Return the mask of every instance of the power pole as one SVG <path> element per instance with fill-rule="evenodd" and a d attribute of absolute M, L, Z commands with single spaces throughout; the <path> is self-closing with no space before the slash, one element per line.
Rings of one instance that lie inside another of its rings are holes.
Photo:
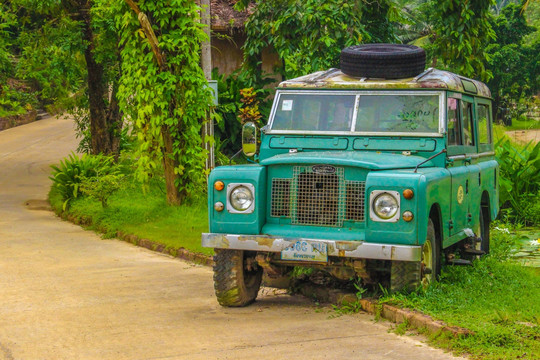
<path fill-rule="evenodd" d="M 201 66 L 207 80 L 211 81 L 211 76 L 212 65 L 211 54 L 211 5 L 210 0 L 201 0 L 201 5 L 202 9 L 201 16 L 201 22 L 204 26 L 204 30 L 207 35 L 207 41 L 202 42 L 201 47 Z M 215 166 L 215 161 L 214 146 L 209 142 L 205 141 L 206 136 L 214 137 L 214 125 L 212 119 L 207 119 L 204 123 L 203 138 L 204 146 L 208 153 L 208 156 L 206 162 L 206 170 L 212 170 Z"/>

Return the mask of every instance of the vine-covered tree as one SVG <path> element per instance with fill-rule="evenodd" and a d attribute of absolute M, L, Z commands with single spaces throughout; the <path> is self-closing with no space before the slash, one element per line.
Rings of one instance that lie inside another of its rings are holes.
<path fill-rule="evenodd" d="M 199 7 L 192 0 L 149 0 L 137 1 L 127 0 L 114 2 L 116 27 L 121 34 L 121 49 L 122 66 L 121 83 L 118 94 L 122 111 L 132 122 L 139 141 L 138 156 L 139 179 L 146 181 L 151 171 L 163 164 L 167 189 L 167 199 L 170 204 L 179 204 L 193 191 L 201 189 L 205 179 L 203 166 L 206 155 L 202 147 L 201 130 L 202 119 L 206 119 L 212 103 L 212 97 L 200 65 L 200 44 L 206 37 L 199 20 Z"/>

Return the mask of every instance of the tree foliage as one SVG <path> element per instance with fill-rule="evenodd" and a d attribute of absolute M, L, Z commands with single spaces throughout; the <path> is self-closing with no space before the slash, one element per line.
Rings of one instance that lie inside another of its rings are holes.
<path fill-rule="evenodd" d="M 500 15 L 492 20 L 493 28 L 496 34 L 496 40 L 485 51 L 491 56 L 487 68 L 493 73 L 493 77 L 488 83 L 493 95 L 498 116 L 502 116 L 501 110 L 514 108 L 516 103 L 525 96 L 534 95 L 540 88 L 540 41 L 536 41 L 529 45 L 525 45 L 523 39 L 536 29 L 527 24 L 524 14 L 522 5 L 510 3 L 500 11 Z"/>
<path fill-rule="evenodd" d="M 203 166 L 206 154 L 202 148 L 201 129 L 202 119 L 206 119 L 212 102 L 212 97 L 203 73 L 199 65 L 200 55 L 200 42 L 206 38 L 198 17 L 199 8 L 191 0 L 153 1 L 145 0 L 135 4 L 141 10 L 138 15 L 122 2 L 115 2 L 116 17 L 114 21 L 121 36 L 121 45 L 122 70 L 120 87 L 118 94 L 122 111 L 132 122 L 139 141 L 138 157 L 139 179 L 146 181 L 150 173 L 163 162 L 167 184 L 167 196 L 170 203 L 180 203 L 189 194 L 202 188 L 204 181 Z M 148 19 L 155 35 L 156 44 L 141 27 L 142 13 Z"/>
<path fill-rule="evenodd" d="M 117 59 L 117 47 L 106 47 L 110 42 L 104 38 L 112 38 L 113 43 L 117 37 L 107 32 L 112 27 L 106 28 L 99 20 L 101 16 L 108 16 L 107 12 L 93 13 L 94 0 L 72 0 L 68 1 L 56 0 L 11 0 L 3 2 L 4 10 L 9 10 L 16 16 L 18 25 L 15 31 L 12 51 L 15 61 L 15 75 L 37 93 L 42 106 L 54 104 L 69 105 L 68 110 L 73 110 L 79 128 L 83 134 L 89 135 L 88 144 L 88 151 L 95 153 L 117 153 L 119 148 L 118 139 L 122 124 L 115 97 L 115 68 L 118 64 L 117 60 L 107 61 L 111 59 Z M 113 95 L 109 97 L 111 87 Z"/>
<path fill-rule="evenodd" d="M 42 105 L 54 104 L 63 101 L 82 87 L 85 77 L 85 60 L 82 54 L 84 47 L 82 36 L 82 29 L 79 22 L 73 20 L 68 17 L 60 17 L 39 23 L 23 28 L 18 37 L 18 45 L 20 52 L 16 67 L 16 77 L 23 80 L 37 93 Z"/>
<path fill-rule="evenodd" d="M 495 36 L 490 20 L 490 6 L 494 4 L 493 0 L 431 0 L 431 19 L 433 31 L 433 44 L 435 63 L 440 60 L 444 65 L 454 72 L 470 77 L 480 78 L 485 81 L 492 77 L 491 72 L 486 68 L 486 64 L 489 59 L 485 51 L 486 47 L 494 40 Z"/>
<path fill-rule="evenodd" d="M 17 20 L 15 14 L 11 11 L 7 4 L 0 2 L 0 81 L 4 80 L 12 71 L 11 59 L 12 53 L 11 48 L 13 41 L 12 36 L 13 38 L 12 30 L 17 26 Z"/>
<path fill-rule="evenodd" d="M 319 0 L 274 0 L 272 1 L 256 1 L 257 6 L 245 25 L 247 38 L 244 48 L 245 59 L 251 68 L 257 68 L 263 50 L 269 47 L 275 49 L 282 62 L 282 67 L 278 70 L 284 77 L 289 78 L 332 67 L 339 67 L 340 50 L 345 47 L 364 42 L 391 42 L 395 39 L 391 22 L 399 18 L 399 13 L 391 0 L 358 0 L 354 1 L 336 0 L 327 1 Z"/>

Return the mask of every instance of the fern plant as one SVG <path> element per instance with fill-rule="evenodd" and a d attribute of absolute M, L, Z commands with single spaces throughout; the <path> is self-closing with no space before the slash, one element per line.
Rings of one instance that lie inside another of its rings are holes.
<path fill-rule="evenodd" d="M 59 165 L 51 165 L 52 171 L 50 178 L 53 182 L 53 186 L 62 197 L 63 201 L 62 207 L 65 211 L 71 200 L 77 198 L 81 193 L 81 184 L 84 179 L 88 179 L 102 175 L 117 175 L 121 173 L 120 169 L 114 162 L 114 158 L 111 156 L 85 154 L 79 158 L 76 154 L 72 153 L 68 157 L 62 160 Z"/>
<path fill-rule="evenodd" d="M 507 215 L 515 222 L 527 225 L 537 225 L 540 221 L 540 215 L 538 212 L 538 204 L 540 201 L 540 143 L 534 144 L 530 143 L 522 148 L 516 146 L 507 139 L 503 139 L 497 143 L 495 148 L 497 157 L 500 167 L 500 203 L 502 209 L 511 209 L 511 211 L 506 210 Z"/>

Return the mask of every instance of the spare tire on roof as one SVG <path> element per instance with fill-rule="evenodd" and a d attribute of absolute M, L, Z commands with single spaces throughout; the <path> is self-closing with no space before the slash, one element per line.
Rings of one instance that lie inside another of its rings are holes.
<path fill-rule="evenodd" d="M 342 50 L 341 55 L 341 71 L 345 74 L 355 77 L 394 79 L 414 77 L 424 71 L 426 59 L 425 51 L 421 48 L 413 45 L 395 44 L 365 44 L 348 47 Z"/>

